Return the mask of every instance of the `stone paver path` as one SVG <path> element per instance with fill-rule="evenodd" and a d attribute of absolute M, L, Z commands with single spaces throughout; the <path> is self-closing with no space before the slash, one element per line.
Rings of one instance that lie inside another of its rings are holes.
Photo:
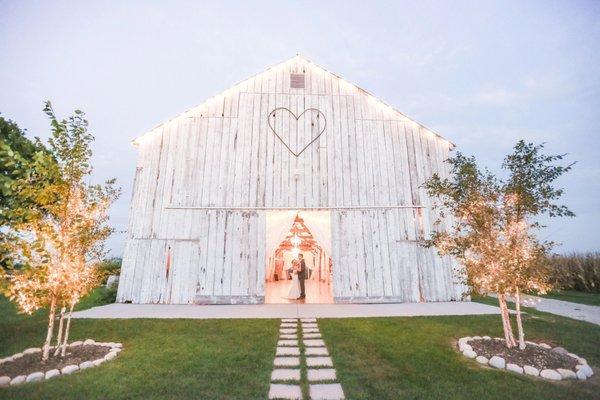
<path fill-rule="evenodd" d="M 302 391 L 303 384 L 308 387 L 308 398 L 312 400 L 341 400 L 345 398 L 341 384 L 337 383 L 337 374 L 331 358 L 319 331 L 317 322 L 315 318 L 294 319 L 285 317 L 281 320 L 280 331 L 280 336 L 277 344 L 274 362 L 274 369 L 271 375 L 271 383 L 268 395 L 269 399 L 285 399 L 300 400 L 304 398 Z M 304 375 L 302 367 L 303 363 L 306 367 Z"/>

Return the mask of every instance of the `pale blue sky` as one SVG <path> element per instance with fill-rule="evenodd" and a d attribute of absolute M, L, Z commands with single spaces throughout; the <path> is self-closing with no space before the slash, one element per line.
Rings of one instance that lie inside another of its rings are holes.
<path fill-rule="evenodd" d="M 65 116 L 77 107 L 87 112 L 95 138 L 95 180 L 116 176 L 125 193 L 112 210 L 113 225 L 125 230 L 136 155 L 129 141 L 155 126 L 269 66 L 299 53 L 363 88 L 457 144 L 459 150 L 477 156 L 481 164 L 495 169 L 517 139 L 547 142 L 548 151 L 569 153 L 569 159 L 579 161 L 572 173 L 559 182 L 566 188 L 565 202 L 576 212 L 577 218 L 551 221 L 543 237 L 564 243 L 558 251 L 599 250 L 600 198 L 600 7 L 599 1 L 405 2 L 390 1 L 250 2 L 154 2 L 0 1 L 0 113 L 27 128 L 31 135 L 46 136 L 49 128 L 41 109 L 45 99 L 52 100 L 58 113 Z M 117 235 L 108 242 L 116 255 L 122 252 L 123 235 Z"/>

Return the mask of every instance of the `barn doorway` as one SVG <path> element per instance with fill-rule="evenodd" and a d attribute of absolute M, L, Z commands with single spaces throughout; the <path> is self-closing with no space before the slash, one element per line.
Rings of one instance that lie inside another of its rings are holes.
<path fill-rule="evenodd" d="M 265 292 L 265 303 L 333 303 L 333 263 L 331 257 L 331 244 L 330 211 L 269 211 L 267 215 L 267 253 Z M 306 264 L 305 299 L 296 299 L 294 293 L 290 298 L 290 288 L 295 284 L 292 272 L 292 267 L 295 262 L 300 260 L 301 254 Z"/>

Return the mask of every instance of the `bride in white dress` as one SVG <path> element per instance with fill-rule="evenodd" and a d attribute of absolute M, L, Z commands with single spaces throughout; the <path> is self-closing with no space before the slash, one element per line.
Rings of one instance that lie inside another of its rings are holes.
<path fill-rule="evenodd" d="M 300 282 L 298 277 L 299 269 L 299 264 L 297 260 L 293 260 L 292 265 L 292 280 L 290 286 L 287 298 L 295 300 L 299 298 L 301 293 L 300 286 Z"/>

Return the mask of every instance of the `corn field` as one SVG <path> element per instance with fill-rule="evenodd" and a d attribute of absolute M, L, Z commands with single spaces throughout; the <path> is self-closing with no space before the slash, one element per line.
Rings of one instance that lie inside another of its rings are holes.
<path fill-rule="evenodd" d="M 549 262 L 552 272 L 552 279 L 558 290 L 572 290 L 586 292 L 593 292 L 600 293 L 600 252 L 579 253 L 575 252 L 573 253 L 561 255 L 557 254 L 550 257 Z"/>

